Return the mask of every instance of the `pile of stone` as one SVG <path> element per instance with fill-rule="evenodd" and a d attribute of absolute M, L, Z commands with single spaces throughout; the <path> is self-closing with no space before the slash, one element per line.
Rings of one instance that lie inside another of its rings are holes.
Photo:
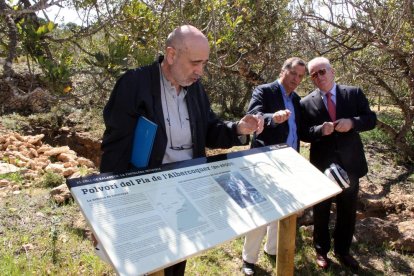
<path fill-rule="evenodd" d="M 44 172 L 49 171 L 63 176 L 67 178 L 81 177 L 81 171 L 88 174 L 96 171 L 96 167 L 92 161 L 83 157 L 79 157 L 76 153 L 67 146 L 57 147 L 53 147 L 42 142 L 43 134 L 32 136 L 24 136 L 14 132 L 10 133 L 0 134 L 0 188 L 9 187 L 14 194 L 18 193 L 19 187 L 10 181 L 1 177 L 4 173 L 10 173 L 19 171 L 19 173 L 25 180 L 25 185 L 30 185 L 31 182 L 41 176 Z M 0 196 L 4 195 L 4 191 L 0 191 Z"/>

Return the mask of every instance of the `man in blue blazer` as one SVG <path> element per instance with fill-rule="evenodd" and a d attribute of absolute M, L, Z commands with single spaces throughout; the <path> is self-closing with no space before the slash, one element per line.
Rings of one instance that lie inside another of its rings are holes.
<path fill-rule="evenodd" d="M 334 198 L 336 202 L 337 218 L 333 235 L 334 241 L 334 252 L 337 259 L 344 265 L 349 267 L 353 270 L 357 270 L 359 266 L 358 262 L 350 254 L 350 248 L 355 227 L 357 200 L 359 188 L 359 178 L 365 175 L 368 169 L 363 147 L 360 137 L 359 132 L 373 129 L 376 124 L 376 115 L 371 110 L 367 99 L 361 89 L 357 87 L 336 84 L 334 80 L 335 71 L 326 57 L 318 57 L 308 62 L 308 71 L 317 89 L 305 97 L 300 101 L 302 113 L 301 140 L 311 143 L 310 152 L 310 162 L 323 172 L 332 163 L 337 163 L 347 172 L 350 179 L 350 188 L 346 189 Z M 327 255 L 330 249 L 329 217 L 332 199 L 328 199 L 318 204 L 313 207 L 314 225 L 313 242 L 317 254 L 316 259 L 316 264 L 325 270 L 329 267 L 330 261 Z"/>
<path fill-rule="evenodd" d="M 262 115 L 264 119 L 264 131 L 253 138 L 251 147 L 261 147 L 275 144 L 286 143 L 299 152 L 300 104 L 300 97 L 296 94 L 295 90 L 302 80 L 306 73 L 306 64 L 301 58 L 293 57 L 286 60 L 283 65 L 278 80 L 267 84 L 261 85 L 254 89 L 248 110 L 248 114 Z M 267 240 L 264 248 L 264 252 L 275 260 L 278 225 L 277 221 L 265 226 L 250 232 L 246 235 L 242 254 L 243 260 L 243 266 L 242 270 L 245 275 L 253 275 L 259 252 L 262 241 L 267 231 Z"/>

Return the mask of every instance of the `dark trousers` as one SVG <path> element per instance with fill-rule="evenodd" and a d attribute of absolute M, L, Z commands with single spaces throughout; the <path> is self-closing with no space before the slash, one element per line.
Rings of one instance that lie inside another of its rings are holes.
<path fill-rule="evenodd" d="M 359 188 L 359 178 L 348 173 L 351 183 L 350 188 L 343 191 L 335 197 L 337 212 L 337 217 L 333 234 L 334 242 L 334 252 L 337 254 L 344 255 L 349 254 L 349 252 L 355 228 L 357 203 L 357 200 Z M 314 246 L 318 254 L 325 255 L 330 251 L 330 238 L 329 227 L 330 211 L 333 197 L 318 204 L 313 207 L 314 226 L 313 239 Z"/>
<path fill-rule="evenodd" d="M 164 276 L 183 276 L 185 271 L 186 263 L 186 261 L 182 261 L 184 262 L 181 262 L 171 266 L 164 269 Z"/>

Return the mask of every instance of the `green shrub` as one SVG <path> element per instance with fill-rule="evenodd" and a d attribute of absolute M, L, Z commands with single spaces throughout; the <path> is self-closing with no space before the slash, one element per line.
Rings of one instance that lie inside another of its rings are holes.
<path fill-rule="evenodd" d="M 361 138 L 364 144 L 371 142 L 377 142 L 382 143 L 387 145 L 391 145 L 393 144 L 391 138 L 385 133 L 381 130 L 377 128 L 374 129 L 369 131 L 362 132 L 361 134 Z"/>
<path fill-rule="evenodd" d="M 41 178 L 38 183 L 38 186 L 48 188 L 53 188 L 65 183 L 65 179 L 62 175 L 55 173 L 51 171 L 46 171 Z"/>

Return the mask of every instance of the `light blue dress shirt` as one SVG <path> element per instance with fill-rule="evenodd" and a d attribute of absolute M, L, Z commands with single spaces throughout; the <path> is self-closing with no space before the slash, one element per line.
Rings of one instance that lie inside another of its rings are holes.
<path fill-rule="evenodd" d="M 287 95 L 285 89 L 279 80 L 277 80 L 277 81 L 281 88 L 282 97 L 284 102 L 285 108 L 289 110 L 291 113 L 288 120 L 289 132 L 286 143 L 293 148 L 293 149 L 298 150 L 297 145 L 298 139 L 297 132 L 297 128 L 295 118 L 295 112 L 293 103 L 292 99 L 292 95 L 293 91 L 290 95 Z"/>
<path fill-rule="evenodd" d="M 334 84 L 330 91 L 329 91 L 331 94 L 331 99 L 336 106 L 336 83 L 334 83 Z M 321 90 L 320 89 L 321 96 L 323 100 L 325 106 L 328 111 L 327 101 L 327 98 L 326 93 L 328 92 L 325 92 Z"/>

